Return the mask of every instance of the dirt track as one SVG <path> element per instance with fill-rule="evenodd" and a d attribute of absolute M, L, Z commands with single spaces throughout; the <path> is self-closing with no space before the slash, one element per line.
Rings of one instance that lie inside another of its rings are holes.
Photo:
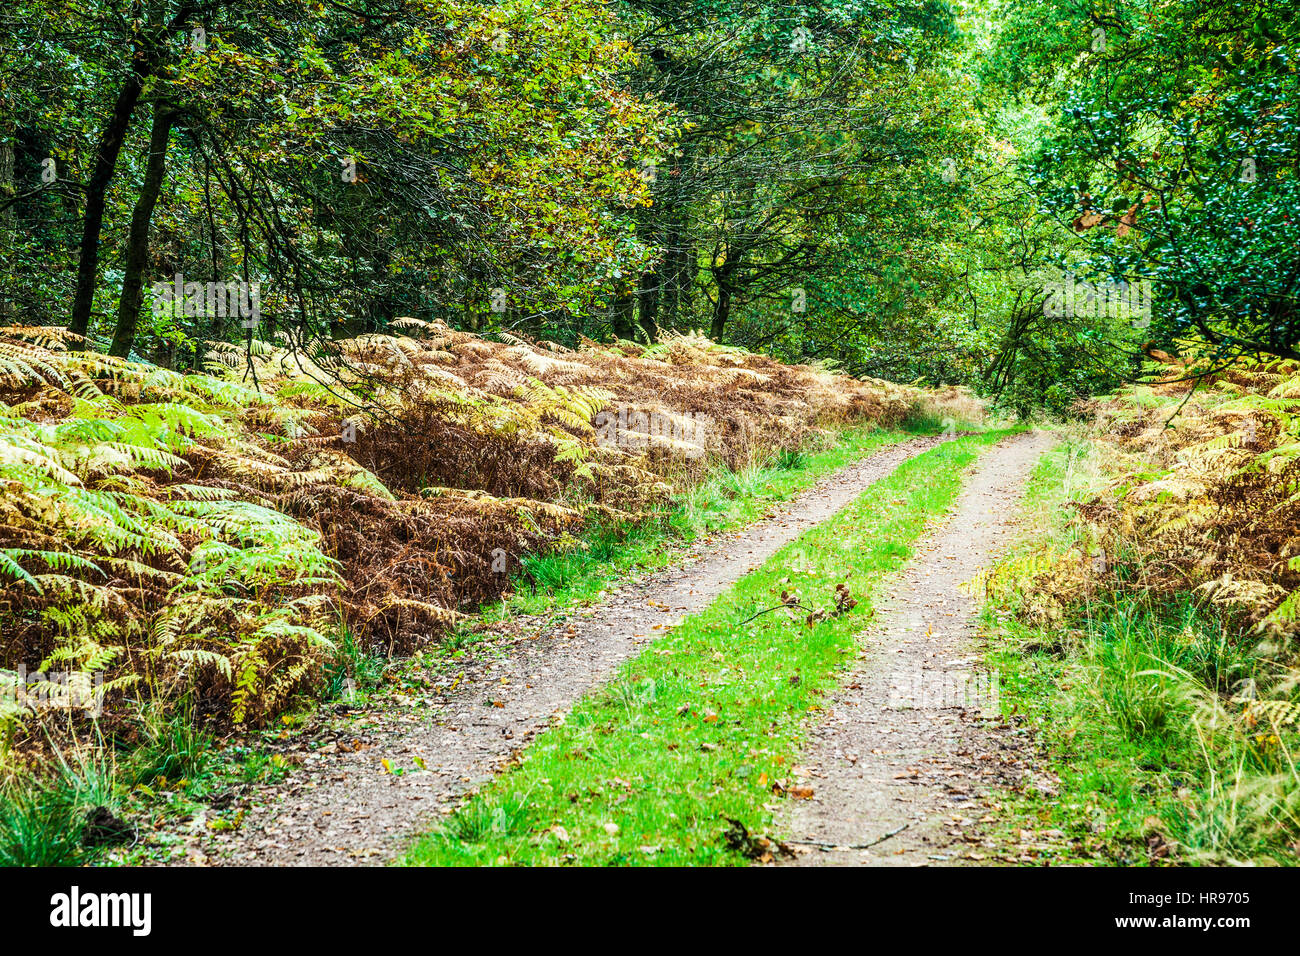
<path fill-rule="evenodd" d="M 938 438 L 920 438 L 891 446 L 828 477 L 768 519 L 740 532 L 720 535 L 691 555 L 689 563 L 620 586 L 601 606 L 578 613 L 544 634 L 535 627 L 514 643 L 506 657 L 469 666 L 458 684 L 441 698 L 433 716 L 411 714 L 399 706 L 383 706 L 310 757 L 280 785 L 258 788 L 240 800 L 247 812 L 239 829 L 211 833 L 197 819 L 191 829 L 187 856 L 176 862 L 257 865 L 338 865 L 382 863 L 399 853 L 415 831 L 430 824 L 472 787 L 486 779 L 581 695 L 609 679 L 620 664 L 639 652 L 670 624 L 701 608 L 785 544 L 847 505 L 872 483 L 892 472 L 899 464 L 941 442 Z M 383 760 L 404 771 L 401 775 L 385 772 Z M 416 757 L 422 759 L 428 770 L 414 772 Z"/>

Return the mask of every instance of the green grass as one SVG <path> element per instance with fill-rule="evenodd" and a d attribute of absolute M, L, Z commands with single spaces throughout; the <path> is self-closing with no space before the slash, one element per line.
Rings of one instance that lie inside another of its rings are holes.
<path fill-rule="evenodd" d="M 188 819 L 201 810 L 210 799 L 239 785 L 283 779 L 289 768 L 283 758 L 246 747 L 219 748 L 211 735 L 198 726 L 185 706 L 170 716 L 145 703 L 133 728 L 126 728 L 120 737 L 79 741 L 62 750 L 39 772 L 19 767 L 8 768 L 0 790 L 0 866 L 74 866 L 95 863 L 140 863 L 165 853 L 166 848 L 137 838 L 137 827 L 149 834 L 149 823 L 161 819 Z M 231 825 L 230 818 L 243 816 L 236 808 L 212 814 L 207 824 L 215 830 Z M 184 843 L 184 837 L 173 837 L 172 843 Z"/>
<path fill-rule="evenodd" d="M 1252 857 L 1260 849 L 1227 834 L 1233 827 L 1216 818 L 1231 810 L 1215 792 L 1214 778 L 1231 779 L 1232 765 L 1251 750 L 1255 759 L 1265 755 L 1259 748 L 1235 746 L 1220 733 L 1207 732 L 1197 719 L 1208 687 L 1195 672 L 1240 673 L 1250 662 L 1225 636 L 1221 621 L 1187 601 L 1146 607 L 1127 596 L 1113 595 L 1091 604 L 1085 616 L 1068 622 L 1072 632 L 1028 627 L 1013 620 L 1001 619 L 997 643 L 988 663 L 998 670 L 1002 705 L 1046 744 L 1050 766 L 1058 779 L 1059 792 L 1047 795 L 1031 790 L 1012 796 L 1011 827 L 1038 827 L 1064 834 L 1034 862 L 1068 863 L 1087 860 L 1141 866 L 1168 857 L 1148 854 L 1147 839 L 1159 834 L 1157 844 L 1174 842 L 1184 863 L 1204 854 L 1223 859 Z"/>
<path fill-rule="evenodd" d="M 113 753 L 102 747 L 78 746 L 60 755 L 41 777 L 28 773 L 10 773 L 0 788 L 0 866 L 77 866 L 96 860 L 100 850 L 99 832 L 88 832 L 88 817 L 96 811 L 114 814 L 120 812 L 122 789 L 118 783 L 118 771 Z"/>
<path fill-rule="evenodd" d="M 207 767 L 213 745 L 213 739 L 194 719 L 188 708 L 183 707 L 177 715 L 165 715 L 156 710 L 148 709 L 141 714 L 139 740 L 131 750 L 127 759 L 125 776 L 130 783 L 151 785 L 161 781 L 165 782 L 191 779 L 202 775 Z"/>
<path fill-rule="evenodd" d="M 38 784 L 34 782 L 12 784 L 0 793 L 0 867 L 27 866 L 76 866 L 86 861 L 92 855 L 83 842 L 86 809 L 75 799 L 75 792 L 58 779 Z"/>
<path fill-rule="evenodd" d="M 886 447 L 915 435 L 916 431 L 887 430 L 868 427 L 845 430 L 828 448 L 782 453 L 765 465 L 734 472 L 724 468 L 711 473 L 702 484 L 681 494 L 651 519 L 635 525 L 618 527 L 603 525 L 588 529 L 565 549 L 523 557 L 524 573 L 514 578 L 512 596 L 500 604 L 483 609 L 484 620 L 492 623 L 516 614 L 545 614 L 557 609 L 598 600 L 600 591 L 632 570 L 652 571 L 671 564 L 682 546 L 705 535 L 752 523 L 770 512 L 773 505 L 791 499 L 825 475 Z"/>
<path fill-rule="evenodd" d="M 341 624 L 335 637 L 337 652 L 334 660 L 326 669 L 326 685 L 323 696 L 325 700 L 343 699 L 349 703 L 362 702 L 379 688 L 389 663 L 388 659 L 383 655 L 367 651 L 359 645 L 351 628 Z"/>
<path fill-rule="evenodd" d="M 1045 627 L 1024 623 L 1009 611 L 1025 601 L 1024 593 L 1013 594 L 985 611 L 993 643 L 988 662 L 999 673 L 1001 706 L 1045 745 L 1049 766 L 1059 779 L 1059 792 L 1047 795 L 1033 789 L 1007 795 L 1004 836 L 1024 827 L 1060 836 L 1039 842 L 1031 862 L 1064 864 L 1085 861 L 1124 865 L 1250 861 L 1297 862 L 1288 844 L 1300 830 L 1296 770 L 1286 742 L 1275 735 L 1243 733 L 1226 709 L 1228 696 L 1246 680 L 1264 676 L 1265 661 L 1258 655 L 1255 641 L 1223 620 L 1215 607 L 1189 593 L 1155 601 L 1135 592 L 1109 591 L 1069 608 L 1061 620 Z M 1072 452 L 1065 442 L 1040 460 L 1023 504 L 1028 512 L 1057 517 L 1042 524 L 1039 539 L 1083 544 L 1063 527 L 1071 492 L 1066 476 Z"/>
<path fill-rule="evenodd" d="M 747 858 L 723 838 L 731 817 L 756 834 L 771 826 L 777 780 L 790 783 L 790 767 L 800 748 L 807 722 L 856 651 L 855 637 L 871 619 L 871 596 L 885 575 L 905 562 L 927 522 L 951 504 L 976 453 L 1007 433 L 965 437 L 916 457 L 876 483 L 840 514 L 805 534 L 624 667 L 610 685 L 580 701 L 563 723 L 550 729 L 521 754 L 521 760 L 410 850 L 405 862 L 418 865 L 496 864 L 691 865 L 744 864 Z M 831 609 L 836 585 L 846 581 L 860 603 L 854 611 L 806 626 L 803 613 L 772 612 L 742 623 L 756 612 L 779 603 L 784 589 L 812 608 Z"/>

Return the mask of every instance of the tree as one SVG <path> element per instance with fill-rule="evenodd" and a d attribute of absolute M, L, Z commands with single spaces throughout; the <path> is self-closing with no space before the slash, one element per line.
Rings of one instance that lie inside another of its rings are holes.
<path fill-rule="evenodd" d="M 1226 0 L 1157 4 L 1143 0 L 1101 12 L 1068 3 L 1017 3 L 1001 38 L 1004 68 L 1014 50 L 1030 49 L 1038 37 L 1045 51 L 1028 72 L 1035 95 L 1052 106 L 1054 122 L 1033 163 L 1030 180 L 1045 213 L 1078 235 L 1081 252 L 1073 267 L 1094 280 L 1154 283 L 1155 315 L 1149 339 L 1168 346 L 1189 335 L 1209 341 L 1222 355 L 1250 352 L 1295 358 L 1300 352 L 1296 291 L 1300 272 L 1300 223 L 1295 213 L 1300 195 L 1300 122 L 1295 52 L 1300 33 L 1295 8 L 1279 3 L 1242 4 Z"/>
<path fill-rule="evenodd" d="M 905 118 L 910 76 L 953 35 L 951 14 L 940 4 L 829 2 L 791 5 L 739 0 L 706 0 L 672 5 L 648 0 L 624 4 L 636 31 L 632 43 L 647 54 L 632 86 L 674 104 L 679 125 L 673 147 L 654 170 L 654 204 L 641 212 L 641 236 L 659 249 L 655 264 L 636 290 L 642 328 L 706 325 L 714 339 L 727 338 L 738 309 L 795 303 L 823 272 L 845 215 L 869 201 L 891 172 L 925 159 L 930 128 L 919 129 Z M 615 309 L 617 331 L 618 317 L 632 314 L 625 303 Z M 698 292 L 706 309 L 693 307 Z"/>
<path fill-rule="evenodd" d="M 366 0 L 346 8 L 297 2 L 229 2 L 180 7 L 164 19 L 161 7 L 141 8 L 147 28 L 125 8 L 108 2 L 80 12 L 67 29 L 48 26 L 64 10 L 58 3 L 38 0 L 17 11 L 18 36 L 43 34 L 58 53 L 52 86 L 62 90 L 62 61 L 89 61 L 97 80 L 86 101 L 32 114 L 30 121 L 57 137 L 75 129 L 72 169 L 83 165 L 77 154 L 91 154 L 74 319 L 77 329 L 97 333 L 89 291 L 97 292 L 99 219 L 128 218 L 112 350 L 127 355 L 138 341 L 146 284 L 178 273 L 219 282 L 235 277 L 262 284 L 268 335 L 279 329 L 307 343 L 345 325 L 376 325 L 411 312 L 480 324 L 486 315 L 526 323 L 541 315 L 572 315 L 590 308 L 621 275 L 638 273 L 647 255 L 629 214 L 646 198 L 636 162 L 658 143 L 659 107 L 630 98 L 614 78 L 633 54 L 613 35 L 614 18 L 590 0 L 522 0 L 502 5 Z M 229 317 L 170 313 L 155 317 L 149 347 L 162 336 L 194 341 L 243 333 Z M 14 63 L 37 56 L 22 39 L 6 54 Z M 155 120 L 147 133 L 132 124 L 144 103 Z M 73 121 L 83 105 L 103 120 Z M 123 91 L 111 102 L 103 93 L 115 86 Z"/>

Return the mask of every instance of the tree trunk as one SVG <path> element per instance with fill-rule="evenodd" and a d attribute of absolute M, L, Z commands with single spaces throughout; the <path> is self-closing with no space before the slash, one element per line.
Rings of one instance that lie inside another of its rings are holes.
<path fill-rule="evenodd" d="M 14 129 L 7 127 L 0 131 L 0 202 L 7 202 L 12 199 L 16 192 L 15 175 L 15 152 L 13 136 Z M 0 213 L 0 248 L 11 249 L 16 235 L 16 215 L 14 206 L 8 205 Z M 0 293 L 0 324 L 9 324 L 11 320 L 9 313 L 10 309 L 8 300 Z"/>
<path fill-rule="evenodd" d="M 618 339 L 634 340 L 634 297 L 628 287 L 620 286 L 611 303 L 610 315 L 613 332 Z"/>
<path fill-rule="evenodd" d="M 152 217 L 163 179 L 170 135 L 175 119 L 175 112 L 163 104 L 157 104 L 154 110 L 145 175 L 131 220 L 122 290 L 119 306 L 117 325 L 110 352 L 114 356 L 127 357 L 134 342 L 142 296 L 143 283 L 149 248 L 149 235 Z"/>
<path fill-rule="evenodd" d="M 664 250 L 665 261 L 661 269 L 661 284 L 660 305 L 661 325 L 667 325 L 671 330 L 679 327 L 682 313 L 689 306 L 687 269 L 688 253 L 684 246 L 686 230 L 681 217 L 675 216 L 670 219 L 665 231 Z"/>
<path fill-rule="evenodd" d="M 663 251 L 661 246 L 659 260 L 656 265 L 643 271 L 637 281 L 636 301 L 637 323 L 647 341 L 652 343 L 656 340 L 658 332 L 656 321 L 659 307 L 659 294 L 664 271 Z M 642 217 L 637 228 L 638 238 L 650 248 L 655 248 L 659 232 L 657 219 L 661 212 L 656 209 L 642 210 Z"/>
<path fill-rule="evenodd" d="M 722 344 L 725 330 L 732 304 L 732 290 L 729 284 L 719 284 L 717 301 L 714 306 L 710 335 L 711 340 L 718 344 Z"/>
<path fill-rule="evenodd" d="M 691 184 L 694 180 L 692 150 L 689 144 L 684 144 L 681 155 L 670 170 L 663 198 L 658 207 L 663 223 L 663 249 L 664 261 L 660 268 L 660 289 L 658 305 L 659 325 L 674 330 L 681 328 L 687 311 L 691 305 L 691 286 L 694 282 L 696 265 L 690 239 L 690 222 Z"/>
<path fill-rule="evenodd" d="M 86 201 L 74 300 L 69 323 L 70 332 L 84 336 L 89 328 L 98 276 L 98 256 L 107 192 L 130 121 L 138 103 L 144 80 L 151 70 L 148 64 L 141 61 L 120 92 L 98 143 L 93 170 L 86 189 Z M 80 344 L 72 342 L 71 347 L 80 348 Z"/>
<path fill-rule="evenodd" d="M 658 328 L 656 320 L 658 309 L 660 287 L 663 280 L 664 265 L 662 261 L 658 266 L 643 273 L 639 281 L 638 310 L 638 324 L 649 341 L 654 342 L 658 335 Z"/>

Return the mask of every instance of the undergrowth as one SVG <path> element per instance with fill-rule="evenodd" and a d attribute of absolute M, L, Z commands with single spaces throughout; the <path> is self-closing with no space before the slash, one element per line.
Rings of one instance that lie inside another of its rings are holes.
<path fill-rule="evenodd" d="M 360 653 L 409 654 L 445 633 L 481 605 L 501 599 L 520 570 L 546 591 L 573 575 L 567 564 L 583 564 L 662 518 L 674 496 L 710 481 L 695 500 L 744 499 L 763 478 L 764 463 L 851 425 L 890 426 L 906 418 L 921 390 L 793 366 L 694 336 L 673 336 L 653 346 L 586 343 L 577 351 L 507 336 L 501 343 L 410 319 L 386 333 L 335 342 L 331 355 L 306 355 L 283 342 L 252 342 L 247 350 L 213 342 L 206 374 L 186 374 L 73 349 L 73 337 L 56 328 L 0 329 L 0 692 L 0 721 L 10 735 L 37 704 L 12 706 L 23 671 L 94 678 L 107 719 L 129 719 L 132 698 L 191 699 L 203 721 L 263 725 L 304 696 L 337 689 L 335 634 L 347 632 Z M 63 684 L 50 684 L 59 694 L 39 707 L 65 711 L 74 702 Z"/>
<path fill-rule="evenodd" d="M 1109 530 L 1088 521 L 1115 482 L 1132 487 L 1134 471 L 1120 472 L 1105 447 L 1109 436 L 1079 433 L 1041 459 L 1026 498 L 1026 525 L 1038 529 L 985 580 L 990 598 L 989 625 L 996 638 L 989 662 L 999 671 L 1005 710 L 1034 730 L 1060 783 L 1056 793 L 1031 790 L 1012 796 L 1014 825 L 1060 836 L 1036 845 L 1037 862 L 1098 861 L 1125 865 L 1260 862 L 1295 864 L 1300 837 L 1300 776 L 1297 772 L 1296 664 L 1256 617 L 1210 599 L 1194 578 L 1174 587 L 1163 576 L 1171 555 L 1156 541 L 1108 553 Z M 1136 495 L 1130 505 L 1120 498 L 1114 521 L 1159 499 Z M 1169 414 L 1172 401 L 1143 392 L 1135 404 Z M 1170 510 L 1188 504 L 1182 499 L 1166 499 Z"/>

